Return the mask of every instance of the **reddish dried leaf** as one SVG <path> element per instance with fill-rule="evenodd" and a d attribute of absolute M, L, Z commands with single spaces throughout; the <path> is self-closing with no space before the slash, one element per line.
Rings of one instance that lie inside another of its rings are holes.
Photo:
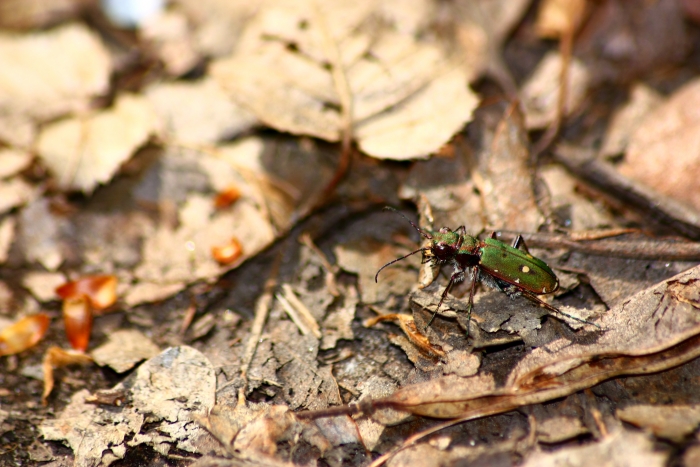
<path fill-rule="evenodd" d="M 42 313 L 24 317 L 15 323 L 4 329 L 0 332 L 0 356 L 15 354 L 23 351 L 35 345 L 44 335 L 48 327 L 50 321 L 48 315 Z"/>
<path fill-rule="evenodd" d="M 218 263 L 224 265 L 234 263 L 242 254 L 242 246 L 236 237 L 232 237 L 230 242 L 225 245 L 212 247 L 212 256 Z"/>
<path fill-rule="evenodd" d="M 238 188 L 234 185 L 230 185 L 218 193 L 217 194 L 214 200 L 214 204 L 217 209 L 221 209 L 226 208 L 230 206 L 234 203 L 240 198 L 241 194 Z"/>
<path fill-rule="evenodd" d="M 88 348 L 92 325 L 92 309 L 88 298 L 84 295 L 68 298 L 63 301 L 63 313 L 66 335 L 72 347 L 77 350 L 84 351 Z"/>

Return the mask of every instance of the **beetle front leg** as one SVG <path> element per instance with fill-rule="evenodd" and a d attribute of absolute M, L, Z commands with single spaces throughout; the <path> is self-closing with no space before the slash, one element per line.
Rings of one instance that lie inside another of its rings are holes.
<path fill-rule="evenodd" d="M 478 278 L 478 266 L 474 266 L 472 269 L 472 276 L 471 278 L 472 282 L 469 295 L 467 315 L 466 324 L 466 340 L 468 340 L 470 333 L 471 311 L 472 313 L 474 295 Z"/>
<path fill-rule="evenodd" d="M 424 329 L 425 331 L 430 326 L 437 314 L 444 300 L 454 284 L 463 280 L 464 280 L 464 270 L 457 269 L 452 275 L 448 284 L 442 294 L 441 298 L 435 311 L 426 325 Z"/>

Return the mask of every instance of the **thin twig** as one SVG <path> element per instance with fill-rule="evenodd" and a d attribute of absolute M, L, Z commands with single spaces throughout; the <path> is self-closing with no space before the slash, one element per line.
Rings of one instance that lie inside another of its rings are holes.
<path fill-rule="evenodd" d="M 560 45 L 560 55 L 562 59 L 559 80 L 559 89 L 556 112 L 554 120 L 545 133 L 537 143 L 531 154 L 531 160 L 536 162 L 541 154 L 545 152 L 551 145 L 559 134 L 566 111 L 566 103 L 568 96 L 568 90 L 570 67 L 575 30 L 573 26 L 562 34 Z"/>
<path fill-rule="evenodd" d="M 337 186 L 344 177 L 350 165 L 352 153 L 353 123 L 353 96 L 345 70 L 340 51 L 328 27 L 326 20 L 321 11 L 321 7 L 317 2 L 313 2 L 313 9 L 315 17 L 315 23 L 319 28 L 321 33 L 324 52 L 329 62 L 331 74 L 340 105 L 341 119 L 341 154 L 338 166 L 333 178 L 324 189 L 321 200 L 326 200 L 335 190 Z"/>
<path fill-rule="evenodd" d="M 693 240 L 700 240 L 700 213 L 691 208 L 664 196 L 648 187 L 638 183 L 622 175 L 610 164 L 594 157 L 587 151 L 577 149 L 569 146 L 559 145 L 554 152 L 555 159 L 574 175 L 589 184 L 597 188 L 605 195 L 622 202 L 649 218 L 676 231 L 680 234 Z"/>
<path fill-rule="evenodd" d="M 322 336 L 319 325 L 316 320 L 305 305 L 297 298 L 294 292 L 289 284 L 282 284 L 283 294 L 277 294 L 276 297 L 288 315 L 301 331 L 303 335 L 313 334 L 319 340 Z"/>
<path fill-rule="evenodd" d="M 247 389 L 248 376 L 247 374 L 255 354 L 272 303 L 273 295 L 273 291 L 277 284 L 277 279 L 282 256 L 281 252 L 274 261 L 270 274 L 264 286 L 263 292 L 256 304 L 255 315 L 251 328 L 251 334 L 246 344 L 241 365 L 241 370 L 240 375 L 244 382 L 243 386 L 239 389 L 238 398 L 238 404 L 239 406 L 245 403 L 245 393 Z"/>

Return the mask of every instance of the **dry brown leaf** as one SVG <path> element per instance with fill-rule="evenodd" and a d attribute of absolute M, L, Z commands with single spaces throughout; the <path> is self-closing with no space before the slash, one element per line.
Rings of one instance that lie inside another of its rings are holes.
<path fill-rule="evenodd" d="M 163 64 L 167 73 L 177 76 L 182 75 L 191 70 L 201 59 L 195 48 L 191 35 L 187 17 L 180 11 L 165 10 L 147 20 L 139 29 L 139 33 L 143 40 L 148 41 L 154 52 Z"/>
<path fill-rule="evenodd" d="M 136 330 L 130 330 L 118 330 L 109 334 L 107 342 L 94 349 L 90 354 L 96 363 L 101 366 L 108 366 L 118 373 L 123 373 L 131 369 L 139 362 L 146 359 L 154 357 L 159 353 L 159 349 L 147 336 Z"/>
<path fill-rule="evenodd" d="M 236 105 L 213 79 L 205 79 L 200 81 L 192 82 L 161 83 L 153 85 L 145 91 L 146 97 L 153 106 L 160 121 L 159 125 L 165 139 L 176 143 L 197 144 L 205 144 L 217 142 L 243 132 L 258 121 L 248 112 Z"/>
<path fill-rule="evenodd" d="M 51 211 L 50 200 L 42 197 L 29 204 L 19 213 L 18 243 L 26 261 L 30 263 L 37 262 L 50 271 L 56 270 L 63 261 L 65 248 L 63 233 L 68 223 L 64 218 Z"/>
<path fill-rule="evenodd" d="M 157 283 L 165 286 L 178 283 L 183 284 L 199 279 L 215 277 L 222 272 L 222 267 L 211 254 L 212 248 L 229 243 L 232 237 L 244 239 L 241 243 L 244 254 L 241 259 L 254 255 L 274 239 L 269 223 L 249 200 L 242 200 L 229 211 L 223 212 L 216 212 L 209 197 L 192 195 L 180 213 L 180 226 L 175 230 L 168 226 L 162 226 L 145 240 L 142 263 L 134 272 L 141 281 Z M 130 290 L 124 299 L 131 304 L 135 290 Z"/>
<path fill-rule="evenodd" d="M 615 225 L 613 216 L 607 211 L 600 209 L 599 205 L 589 198 L 584 196 L 579 189 L 580 181 L 570 174 L 565 168 L 555 165 L 549 165 L 538 170 L 538 176 L 545 182 L 551 197 L 551 210 L 559 222 L 573 232 L 580 231 L 588 231 L 611 225 Z M 518 226 L 518 231 L 525 231 Z"/>
<path fill-rule="evenodd" d="M 291 437 L 295 430 L 299 429 L 298 423 L 287 406 L 249 403 L 236 406 L 222 405 L 217 405 L 204 417 L 199 417 L 197 421 L 209 431 L 230 452 L 247 459 L 258 459 L 262 457 L 270 457 L 277 453 L 277 444 Z"/>
<path fill-rule="evenodd" d="M 54 419 L 45 420 L 40 427 L 44 439 L 62 441 L 72 447 L 76 466 L 91 466 L 125 457 L 127 446 L 146 444 L 165 456 L 173 447 L 189 452 L 198 452 L 199 446 L 207 436 L 206 432 L 195 423 L 195 418 L 204 414 L 214 406 L 215 390 L 215 379 L 214 370 L 209 362 L 199 351 L 187 346 L 181 346 L 168 349 L 141 365 L 127 382 L 118 384 L 113 391 L 126 394 L 130 403 L 120 407 L 105 407 L 86 402 L 88 391 L 80 391 L 73 396 L 69 405 Z"/>
<path fill-rule="evenodd" d="M 229 54 L 235 46 L 246 23 L 261 6 L 261 3 L 233 2 L 226 0 L 177 0 L 173 2 L 186 13 L 192 28 L 193 41 L 202 55 L 208 57 L 219 57 Z"/>
<path fill-rule="evenodd" d="M 2 164 L 0 166 L 0 179 L 7 178 L 17 174 L 21 171 L 27 168 L 31 164 L 33 157 L 29 152 L 6 148 L 4 149 L 0 149 L 0 160 L 2 160 Z"/>
<path fill-rule="evenodd" d="M 523 17 L 532 2 L 528 0 L 479 0 L 467 2 L 456 2 L 452 7 L 454 11 L 448 11 L 449 16 L 445 15 L 445 11 L 436 11 L 436 18 L 456 22 L 456 38 L 460 47 L 460 54 L 470 82 L 476 80 L 482 73 L 488 73 L 496 78 L 508 92 L 514 91 L 514 84 L 501 55 L 504 43 Z M 447 8 L 450 4 L 438 4 L 438 8 Z"/>
<path fill-rule="evenodd" d="M 570 34 L 576 31 L 585 18 L 585 13 L 587 4 L 585 0 L 546 0 L 540 4 L 537 19 L 535 26 L 537 32 L 540 37 L 549 39 L 558 38 L 565 34 Z"/>
<path fill-rule="evenodd" d="M 113 108 L 105 110 L 85 118 L 71 118 L 47 125 L 39 137 L 37 145 L 41 159 L 54 175 L 57 185 L 64 190 L 79 190 L 90 194 L 99 184 L 108 182 L 114 175 L 122 163 L 129 159 L 137 148 L 146 142 L 154 128 L 155 117 L 152 109 L 143 97 L 126 94 L 117 98 Z"/>
<path fill-rule="evenodd" d="M 665 406 L 637 405 L 616 410 L 617 417 L 624 421 L 645 429 L 649 431 L 656 436 L 662 438 L 675 442 L 680 443 L 693 432 L 700 423 L 700 408 L 693 406 L 683 406 L 677 405 Z"/>
<path fill-rule="evenodd" d="M 0 214 L 3 214 L 12 209 L 19 207 L 32 201 L 36 196 L 38 194 L 36 188 L 19 178 L 15 177 L 7 180 L 0 180 Z"/>
<path fill-rule="evenodd" d="M 579 467 L 602 464 L 611 467 L 621 467 L 639 465 L 654 467 L 666 466 L 667 454 L 663 452 L 659 452 L 651 439 L 644 434 L 620 429 L 614 433 L 604 438 L 599 442 L 589 445 L 568 447 L 551 452 L 541 451 L 536 451 L 531 455 L 527 457 L 522 465 L 526 467 L 558 467 L 564 465 L 574 467 Z"/>
<path fill-rule="evenodd" d="M 559 98 L 562 61 L 561 55 L 555 52 L 550 52 L 541 61 L 530 77 L 522 87 L 521 97 L 525 114 L 526 127 L 530 130 L 544 128 L 553 123 L 556 118 Z M 586 65 L 573 56 L 569 63 L 567 92 L 564 107 L 564 115 L 570 115 L 578 110 L 587 95 L 590 78 Z"/>
<path fill-rule="evenodd" d="M 600 152 L 600 155 L 604 157 L 615 157 L 624 154 L 635 131 L 648 115 L 655 111 L 663 101 L 662 96 L 652 88 L 642 83 L 638 83 L 632 89 L 630 93 L 629 100 L 624 106 L 614 112 L 609 123 Z"/>
<path fill-rule="evenodd" d="M 470 119 L 478 100 L 467 86 L 467 76 L 458 63 L 448 58 L 435 46 L 417 42 L 409 36 L 385 30 L 367 30 L 363 27 L 372 11 L 373 2 L 367 2 L 355 3 L 316 4 L 317 8 L 280 2 L 265 9 L 249 23 L 240 45 L 231 57 L 213 63 L 211 73 L 233 97 L 268 125 L 283 131 L 314 136 L 332 141 L 339 140 L 348 123 L 342 112 L 352 111 L 351 117 L 360 147 L 367 153 L 378 157 L 398 159 L 425 157 L 436 150 Z M 337 65 L 347 85 L 340 85 L 332 67 Z M 340 63 L 328 54 L 337 49 Z"/>
<path fill-rule="evenodd" d="M 145 416 L 134 411 L 116 413 L 110 408 L 104 409 L 86 401 L 89 397 L 89 391 L 82 390 L 75 393 L 71 398 L 70 402 L 61 412 L 58 418 L 45 420 L 40 429 L 44 439 L 62 441 L 74 450 L 74 467 L 91 467 L 99 465 L 102 459 L 113 461 L 119 458 L 123 458 L 126 452 L 125 446 L 126 438 L 134 432 L 138 433 L 143 425 Z"/>
<path fill-rule="evenodd" d="M 17 222 L 15 217 L 11 216 L 8 216 L 1 221 L 0 222 L 0 264 L 6 263 L 9 252 L 15 236 Z"/>
<path fill-rule="evenodd" d="M 28 146 L 33 136 L 33 119 L 45 120 L 68 112 L 88 108 L 90 97 L 105 93 L 108 88 L 111 70 L 110 57 L 97 35 L 82 25 L 72 24 L 51 30 L 24 35 L 0 34 L 0 63 L 4 64 L 0 72 L 0 137 L 18 146 Z"/>
<path fill-rule="evenodd" d="M 479 169 L 477 185 L 482 196 L 482 217 L 485 218 L 487 227 L 491 228 L 519 230 L 524 232 L 537 231 L 544 220 L 538 209 L 533 188 L 533 176 L 529 164 L 528 138 L 523 123 L 523 117 L 516 107 L 511 107 L 505 114 L 496 128 L 488 150 L 484 152 Z M 470 225 L 470 230 L 475 227 Z"/>
<path fill-rule="evenodd" d="M 575 43 L 575 55 L 589 64 L 589 70 L 595 82 L 604 81 L 622 83 L 642 78 L 645 80 L 653 75 L 657 70 L 680 65 L 686 60 L 693 41 L 688 34 L 689 26 L 682 10 L 683 1 L 640 3 L 612 2 L 597 3 Z"/>
<path fill-rule="evenodd" d="M 401 267 L 388 268 L 381 272 L 381 284 L 375 283 L 375 276 L 377 272 L 383 265 L 408 251 L 402 251 L 397 254 L 395 250 L 372 239 L 365 238 L 358 241 L 344 243 L 335 247 L 334 252 L 339 267 L 346 271 L 358 274 L 359 288 L 361 295 L 361 300 L 365 303 L 376 303 L 386 300 L 391 294 L 404 295 L 410 290 L 410 284 L 415 281 L 415 273 L 409 269 Z"/>
<path fill-rule="evenodd" d="M 4 0 L 0 2 L 0 28 L 12 30 L 33 30 L 44 29 L 78 16 L 84 8 L 90 4 L 90 0 Z"/>
<path fill-rule="evenodd" d="M 619 167 L 621 173 L 642 182 L 661 193 L 693 206 L 696 210 L 700 210 L 700 186 L 696 177 L 700 170 L 700 115 L 697 111 L 700 106 L 700 80 L 695 79 L 676 91 L 667 101 L 646 117 L 633 134 L 623 162 Z"/>

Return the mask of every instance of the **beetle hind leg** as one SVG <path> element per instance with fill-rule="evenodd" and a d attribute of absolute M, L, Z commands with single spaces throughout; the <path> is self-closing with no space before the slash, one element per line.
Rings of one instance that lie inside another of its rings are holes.
<path fill-rule="evenodd" d="M 601 329 L 601 327 L 597 324 L 572 315 L 568 314 L 549 304 L 540 299 L 535 295 L 529 292 L 525 291 L 521 291 L 521 295 L 529 300 L 534 303 L 550 311 L 554 314 L 562 316 L 584 324 L 595 326 L 596 328 Z"/>

